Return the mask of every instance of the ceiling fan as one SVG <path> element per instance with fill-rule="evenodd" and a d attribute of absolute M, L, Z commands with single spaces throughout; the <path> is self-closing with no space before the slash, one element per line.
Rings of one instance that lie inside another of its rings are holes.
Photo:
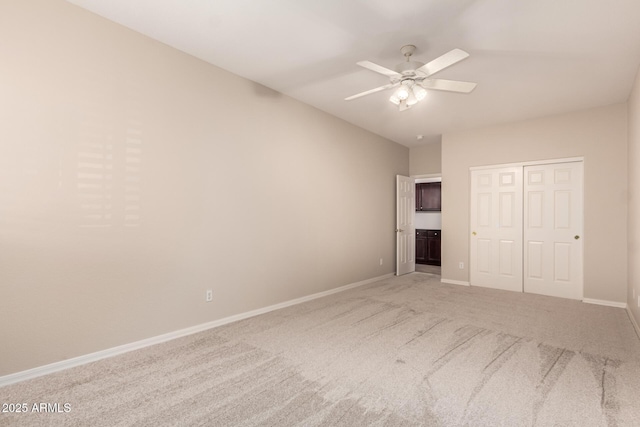
<path fill-rule="evenodd" d="M 428 89 L 465 93 L 470 93 L 476 87 L 476 83 L 438 79 L 429 79 L 430 76 L 444 69 L 461 61 L 470 55 L 461 49 L 454 49 L 426 64 L 410 60 L 416 48 L 413 44 L 401 47 L 401 53 L 405 56 L 406 61 L 397 65 L 395 71 L 368 61 L 361 61 L 356 64 L 390 78 L 390 83 L 349 97 L 344 99 L 348 101 L 387 89 L 399 87 L 390 97 L 390 101 L 398 106 L 400 111 L 404 111 L 426 97 Z"/>

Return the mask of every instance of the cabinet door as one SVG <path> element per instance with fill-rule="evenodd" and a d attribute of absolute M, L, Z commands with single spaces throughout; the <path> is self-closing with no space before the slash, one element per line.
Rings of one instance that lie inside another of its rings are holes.
<path fill-rule="evenodd" d="M 431 265 L 441 265 L 441 240 L 439 232 L 429 232 L 435 234 L 427 239 L 427 263 Z"/>
<path fill-rule="evenodd" d="M 420 189 L 420 202 L 422 211 L 441 211 L 441 182 L 434 182 L 432 183 L 424 183 Z"/>
<path fill-rule="evenodd" d="M 428 250 L 427 245 L 427 236 L 425 230 L 418 230 L 416 233 L 416 253 L 415 257 L 416 263 L 420 263 L 422 264 L 426 263 L 427 259 L 427 254 Z"/>
<path fill-rule="evenodd" d="M 423 183 L 418 183 L 416 184 L 415 199 L 416 204 L 415 209 L 416 211 L 420 211 L 422 202 L 421 201 L 421 195 Z"/>

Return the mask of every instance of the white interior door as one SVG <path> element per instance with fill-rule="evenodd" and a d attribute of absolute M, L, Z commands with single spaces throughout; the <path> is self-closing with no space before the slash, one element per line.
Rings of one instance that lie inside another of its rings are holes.
<path fill-rule="evenodd" d="M 525 261 L 524 282 L 525 292 L 575 299 L 582 299 L 583 295 L 582 235 L 583 197 L 583 166 L 582 162 L 541 165 L 524 167 L 525 180 L 524 187 L 524 257 Z"/>
<path fill-rule="evenodd" d="M 396 266 L 396 275 L 403 275 L 415 271 L 415 226 L 414 222 L 415 212 L 415 182 L 414 178 L 397 175 L 397 182 L 396 203 L 397 207 L 396 224 L 396 228 L 397 244 L 396 249 L 397 253 Z"/>
<path fill-rule="evenodd" d="M 470 285 L 522 292 L 522 167 L 505 167 L 501 168 L 477 170 L 471 171 L 471 185 L 470 228 L 471 232 L 470 245 Z"/>

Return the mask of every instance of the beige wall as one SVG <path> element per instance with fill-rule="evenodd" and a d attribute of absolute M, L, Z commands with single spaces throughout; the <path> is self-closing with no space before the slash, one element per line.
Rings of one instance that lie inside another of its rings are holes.
<path fill-rule="evenodd" d="M 442 243 L 443 279 L 468 282 L 469 239 L 469 167 L 476 166 L 583 156 L 585 176 L 584 253 L 584 297 L 626 303 L 627 270 L 627 104 L 618 104 L 605 107 L 522 122 L 444 135 L 442 143 L 442 173 L 443 185 L 442 216 L 443 238 Z M 457 269 L 460 261 L 465 261 L 465 270 Z"/>
<path fill-rule="evenodd" d="M 628 104 L 628 160 L 629 182 L 628 241 L 628 304 L 637 323 L 640 324 L 640 243 L 640 70 L 638 71 Z"/>
<path fill-rule="evenodd" d="M 438 140 L 422 145 L 410 148 L 410 175 L 413 176 L 417 175 L 440 174 L 442 170 L 441 165 L 442 143 L 440 137 Z"/>
<path fill-rule="evenodd" d="M 0 295 L 0 376 L 169 332 L 393 272 L 395 252 L 395 174 L 409 174 L 409 149 L 367 132 L 292 99 L 224 71 L 91 14 L 61 0 L 31 0 L 0 3 L 0 76 Z M 205 289 L 213 289 L 214 302 L 205 303 Z"/>

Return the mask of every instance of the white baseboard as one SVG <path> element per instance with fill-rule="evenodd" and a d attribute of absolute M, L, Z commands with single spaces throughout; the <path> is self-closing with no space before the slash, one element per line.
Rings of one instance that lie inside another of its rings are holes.
<path fill-rule="evenodd" d="M 0 377 L 0 387 L 31 379 L 82 365 L 129 352 L 200 332 L 234 322 L 316 299 L 393 277 L 393 273 L 384 275 L 342 286 L 334 289 L 317 293 L 258 309 L 209 322 L 161 335 L 77 357 L 15 373 Z"/>
<path fill-rule="evenodd" d="M 441 283 L 451 284 L 465 286 L 470 286 L 470 283 L 467 281 L 462 281 L 447 279 L 441 279 Z"/>
<path fill-rule="evenodd" d="M 634 316 L 632 312 L 630 306 L 629 308 L 628 304 L 626 308 L 628 316 L 638 336 L 640 339 L 640 325 L 638 325 L 637 321 Z"/>
<path fill-rule="evenodd" d="M 604 300 L 586 298 L 582 298 L 582 302 L 590 304 L 600 305 L 614 307 L 626 309 L 628 304 L 619 302 Z"/>

